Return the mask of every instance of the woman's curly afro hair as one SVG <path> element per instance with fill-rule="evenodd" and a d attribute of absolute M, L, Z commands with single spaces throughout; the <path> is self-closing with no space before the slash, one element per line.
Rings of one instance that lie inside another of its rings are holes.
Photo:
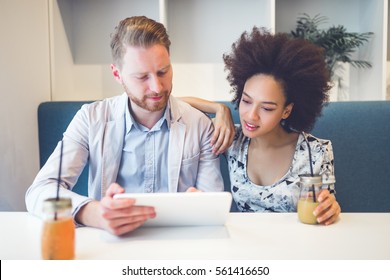
<path fill-rule="evenodd" d="M 283 87 L 286 100 L 286 106 L 291 103 L 295 103 L 293 109 L 288 119 L 286 119 L 283 126 L 286 131 L 296 130 L 297 131 L 310 131 L 313 127 L 317 118 L 321 115 L 322 108 L 328 100 L 329 82 L 329 72 L 325 63 L 324 55 L 322 49 L 307 41 L 302 39 L 292 38 L 288 33 L 282 33 L 272 34 L 264 28 L 253 27 L 252 33 L 244 32 L 240 37 L 232 46 L 232 52 L 229 54 L 224 54 L 225 69 L 228 73 L 227 79 L 231 86 L 234 97 L 232 101 L 237 108 L 241 99 L 245 83 L 251 77 L 258 74 L 263 74 L 273 76 Z"/>

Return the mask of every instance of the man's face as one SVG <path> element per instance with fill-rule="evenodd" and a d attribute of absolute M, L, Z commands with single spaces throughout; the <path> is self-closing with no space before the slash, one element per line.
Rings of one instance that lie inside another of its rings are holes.
<path fill-rule="evenodd" d="M 128 47 L 124 56 L 121 69 L 114 65 L 111 65 L 112 71 L 116 79 L 123 87 L 130 99 L 132 109 L 135 113 L 138 110 L 145 110 L 151 112 L 155 112 L 164 110 L 167 104 L 172 88 L 172 69 L 169 54 L 166 48 L 162 45 L 154 45 L 148 48 L 136 47 Z"/>

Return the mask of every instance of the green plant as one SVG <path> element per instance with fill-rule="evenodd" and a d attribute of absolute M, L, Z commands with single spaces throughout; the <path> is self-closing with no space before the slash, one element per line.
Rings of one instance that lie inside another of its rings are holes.
<path fill-rule="evenodd" d="M 316 15 L 313 18 L 305 13 L 296 20 L 296 29 L 290 32 L 293 37 L 305 39 L 321 47 L 325 50 L 325 60 L 331 75 L 333 78 L 335 67 L 337 62 L 346 62 L 357 68 L 370 68 L 373 66 L 370 62 L 363 60 L 356 60 L 352 59 L 352 55 L 360 46 L 369 41 L 374 32 L 355 33 L 357 32 L 347 32 L 346 28 L 341 25 L 329 27 L 328 29 L 319 29 L 320 25 L 326 22 L 328 18 L 324 16 Z"/>

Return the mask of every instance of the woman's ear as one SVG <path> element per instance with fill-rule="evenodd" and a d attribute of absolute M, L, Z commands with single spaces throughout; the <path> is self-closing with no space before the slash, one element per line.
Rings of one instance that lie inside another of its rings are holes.
<path fill-rule="evenodd" d="M 283 114 L 282 119 L 287 119 L 291 113 L 294 105 L 294 103 L 291 103 L 287 105 L 284 110 Z"/>

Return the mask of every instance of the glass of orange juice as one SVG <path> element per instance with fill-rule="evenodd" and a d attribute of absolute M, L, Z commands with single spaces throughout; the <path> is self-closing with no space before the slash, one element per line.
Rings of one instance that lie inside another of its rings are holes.
<path fill-rule="evenodd" d="M 71 213 L 72 207 L 71 199 L 67 198 L 51 198 L 44 201 L 43 206 L 44 220 L 41 238 L 41 244 L 42 258 L 46 260 L 65 260 L 74 259 L 75 255 L 75 227 L 72 215 Z"/>
<path fill-rule="evenodd" d="M 300 175 L 300 193 L 298 202 L 297 207 L 298 216 L 299 220 L 303 223 L 310 224 L 317 224 L 317 217 L 313 213 L 314 210 L 319 204 L 317 199 L 322 185 L 322 176 L 316 175 Z"/>

